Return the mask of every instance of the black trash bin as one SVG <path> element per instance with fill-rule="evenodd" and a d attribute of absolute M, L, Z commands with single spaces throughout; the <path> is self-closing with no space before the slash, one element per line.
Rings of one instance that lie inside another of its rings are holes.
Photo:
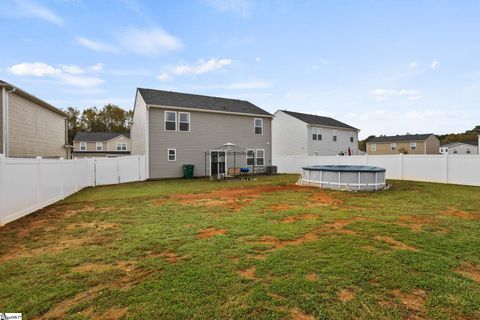
<path fill-rule="evenodd" d="M 183 171 L 184 173 L 183 178 L 186 179 L 193 179 L 194 175 L 194 165 L 190 164 L 187 164 L 183 165 Z"/>

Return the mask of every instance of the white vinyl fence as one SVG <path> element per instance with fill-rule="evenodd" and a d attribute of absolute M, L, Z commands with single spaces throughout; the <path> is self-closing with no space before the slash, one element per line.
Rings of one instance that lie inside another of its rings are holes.
<path fill-rule="evenodd" d="M 274 156 L 273 164 L 278 166 L 278 173 L 295 173 L 302 174 L 302 166 L 319 165 L 368 165 L 386 168 L 386 173 L 387 179 L 411 180 L 467 185 L 480 186 L 480 155 L 406 155 L 400 154 L 398 155 L 374 155 L 352 156 L 296 156 L 292 155 L 282 156 Z"/>
<path fill-rule="evenodd" d="M 111 158 L 95 158 L 68 160 L 60 159 L 46 159 L 38 158 L 34 159 L 6 158 L 0 155 L 0 226 L 62 199 L 86 187 L 122 183 L 136 181 L 142 181 L 146 179 L 145 164 L 145 156 L 134 156 Z"/>

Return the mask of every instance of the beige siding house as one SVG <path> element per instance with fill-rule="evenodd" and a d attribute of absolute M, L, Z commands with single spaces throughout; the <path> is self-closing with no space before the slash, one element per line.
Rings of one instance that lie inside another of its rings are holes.
<path fill-rule="evenodd" d="M 226 173 L 229 169 L 248 166 L 251 170 L 255 169 L 259 171 L 263 170 L 267 165 L 271 165 L 271 114 L 247 101 L 165 91 L 139 88 L 136 94 L 133 122 L 131 130 L 132 136 L 132 154 L 145 154 L 147 158 L 147 172 L 150 179 L 182 177 L 184 164 L 191 164 L 195 165 L 195 176 L 207 176 L 219 173 Z M 244 150 L 234 156 L 223 153 L 220 149 L 226 146 L 231 146 L 237 150 Z"/>
<path fill-rule="evenodd" d="M 0 80 L 0 109 L 1 113 L 0 122 L 0 153 L 4 154 L 8 157 L 32 157 L 41 156 L 47 158 L 69 157 L 69 147 L 67 144 L 67 135 L 66 114 L 62 111 L 42 100 L 10 84 Z"/>
<path fill-rule="evenodd" d="M 440 140 L 433 134 L 417 134 L 413 135 L 382 136 L 381 136 L 370 139 L 367 143 L 367 154 L 372 155 L 381 155 L 405 153 L 406 154 L 439 154 Z"/>
<path fill-rule="evenodd" d="M 75 135 L 73 142 L 74 149 L 73 150 L 73 157 L 77 158 L 94 157 L 114 157 L 130 155 L 131 151 L 131 142 L 129 133 L 118 133 L 96 132 L 80 132 Z"/>

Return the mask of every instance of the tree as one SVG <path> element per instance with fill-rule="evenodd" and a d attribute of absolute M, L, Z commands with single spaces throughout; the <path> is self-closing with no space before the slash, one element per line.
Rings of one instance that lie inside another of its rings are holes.
<path fill-rule="evenodd" d="M 375 137 L 376 136 L 372 135 L 366 138 L 367 139 L 361 140 L 359 141 L 358 146 L 359 150 L 364 151 L 366 151 L 366 143 L 371 139 Z"/>
<path fill-rule="evenodd" d="M 73 143 L 73 139 L 77 132 L 82 131 L 84 131 L 83 130 L 80 119 L 80 110 L 74 107 L 69 107 L 63 111 L 67 114 L 67 121 L 68 139 L 68 143 L 71 144 Z"/>

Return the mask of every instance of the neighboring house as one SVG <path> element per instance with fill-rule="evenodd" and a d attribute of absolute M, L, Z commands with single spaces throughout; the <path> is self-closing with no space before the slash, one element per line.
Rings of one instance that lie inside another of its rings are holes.
<path fill-rule="evenodd" d="M 327 117 L 282 110 L 278 110 L 274 115 L 272 122 L 272 152 L 274 156 L 289 155 L 317 155 L 321 156 L 345 154 L 346 155 L 358 155 L 358 129 L 337 120 Z"/>
<path fill-rule="evenodd" d="M 23 157 L 28 158 L 40 156 L 47 158 L 56 158 L 61 157 L 68 158 L 70 148 L 67 144 L 67 124 L 66 115 L 63 111 L 36 97 L 10 84 L 0 80 L 0 153 L 8 157 Z"/>
<path fill-rule="evenodd" d="M 478 153 L 478 146 L 475 144 L 478 142 L 474 141 L 476 142 L 471 142 L 467 143 L 463 142 L 455 142 L 442 145 L 441 145 L 439 149 L 440 153 L 445 154 L 454 155 L 458 154 L 459 155 L 477 155 Z"/>
<path fill-rule="evenodd" d="M 74 148 L 73 153 L 73 157 L 79 158 L 92 157 L 114 157 L 130 155 L 131 149 L 130 133 L 118 133 L 96 132 L 78 132 L 73 139 L 73 144 Z"/>
<path fill-rule="evenodd" d="M 132 154 L 145 154 L 147 159 L 147 174 L 150 179 L 183 177 L 183 165 L 192 163 L 195 167 L 195 176 L 207 176 L 225 172 L 234 167 L 255 166 L 257 170 L 262 170 L 267 165 L 271 164 L 271 114 L 247 101 L 148 89 L 138 88 L 136 94 L 133 121 L 131 130 L 132 144 Z M 242 154 L 237 154 L 235 158 L 216 151 L 227 144 L 233 144 L 245 152 Z"/>
<path fill-rule="evenodd" d="M 438 138 L 434 134 L 428 133 L 430 134 L 418 134 L 410 135 L 412 134 L 391 136 L 381 136 L 370 139 L 366 144 L 367 148 L 367 154 L 372 155 L 381 155 L 405 153 L 408 154 L 439 154 L 440 143 Z"/>

